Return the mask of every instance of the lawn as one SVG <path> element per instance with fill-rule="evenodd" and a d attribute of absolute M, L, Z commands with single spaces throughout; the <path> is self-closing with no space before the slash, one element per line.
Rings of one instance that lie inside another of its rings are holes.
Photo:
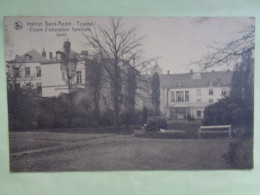
<path fill-rule="evenodd" d="M 133 134 L 85 133 L 80 133 L 42 132 L 31 132 L 10 132 L 10 165 L 11 171 L 55 171 L 108 170 L 169 170 L 192 169 L 227 169 L 231 168 L 229 163 L 223 157 L 229 150 L 229 143 L 228 139 L 157 139 L 153 138 L 137 137 Z"/>

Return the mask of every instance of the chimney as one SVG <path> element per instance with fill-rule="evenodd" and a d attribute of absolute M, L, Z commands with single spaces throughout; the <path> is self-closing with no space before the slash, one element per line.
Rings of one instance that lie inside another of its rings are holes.
<path fill-rule="evenodd" d="M 170 73 L 169 69 L 167 72 L 168 76 Z"/>
<path fill-rule="evenodd" d="M 193 73 L 193 69 L 190 69 L 190 73 Z"/>
<path fill-rule="evenodd" d="M 71 43 L 69 41 L 65 41 L 64 44 L 64 52 L 65 54 L 69 54 L 70 52 Z"/>
<path fill-rule="evenodd" d="M 52 52 L 49 52 L 49 59 L 52 59 L 53 55 L 52 56 Z"/>

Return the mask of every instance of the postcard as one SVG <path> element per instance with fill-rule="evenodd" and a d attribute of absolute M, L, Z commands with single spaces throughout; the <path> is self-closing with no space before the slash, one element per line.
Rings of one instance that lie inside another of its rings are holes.
<path fill-rule="evenodd" d="M 124 17 L 5 17 L 5 54 L 8 100 L 10 172 L 82 171 L 141 170 L 208 170 L 253 169 L 254 70 L 255 19 L 250 17 L 177 17 L 134 17 L 130 18 Z"/>

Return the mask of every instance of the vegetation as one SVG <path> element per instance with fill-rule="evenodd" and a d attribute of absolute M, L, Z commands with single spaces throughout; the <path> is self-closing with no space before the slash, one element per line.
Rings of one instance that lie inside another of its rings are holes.
<path fill-rule="evenodd" d="M 147 125 L 147 130 L 150 131 L 157 131 L 161 129 L 166 129 L 167 127 L 167 123 L 165 119 L 163 118 L 155 117 L 153 117 L 149 119 Z"/>
<path fill-rule="evenodd" d="M 227 97 L 205 108 L 204 118 L 201 122 L 205 125 L 215 125 L 232 124 L 234 130 L 236 128 L 240 129 L 240 133 L 248 135 L 252 135 L 253 123 L 253 69 L 254 61 L 252 57 L 252 52 L 243 53 L 243 54 L 241 63 L 237 65 L 232 78 L 231 87 L 230 97 Z"/>
<path fill-rule="evenodd" d="M 157 72 L 155 72 L 152 77 L 151 87 L 152 89 L 151 100 L 152 98 L 152 103 L 154 107 L 155 111 L 155 115 L 158 116 L 160 112 L 160 85 L 160 81 L 159 76 Z"/>
<path fill-rule="evenodd" d="M 122 105 L 124 101 L 124 96 L 129 95 L 129 91 L 134 92 L 135 90 L 134 84 L 135 82 L 133 79 L 138 79 L 140 73 L 152 60 L 144 61 L 142 55 L 141 49 L 141 44 L 143 37 L 136 33 L 136 27 L 131 28 L 127 28 L 124 24 L 120 18 L 111 18 L 106 25 L 94 28 L 84 35 L 86 47 L 88 47 L 91 54 L 95 55 L 99 62 L 100 62 L 104 71 L 100 72 L 102 80 L 106 81 L 110 86 L 110 93 L 112 98 L 113 106 L 113 122 L 114 126 L 120 126 L 120 113 L 122 109 Z M 131 92 L 131 97 L 127 98 L 130 103 L 130 107 L 128 111 L 133 112 L 134 98 L 135 93 L 132 93 Z M 131 85 L 134 86 L 129 88 L 129 78 L 128 74 L 134 77 L 132 77 Z M 123 90 L 128 87 L 126 95 Z"/>

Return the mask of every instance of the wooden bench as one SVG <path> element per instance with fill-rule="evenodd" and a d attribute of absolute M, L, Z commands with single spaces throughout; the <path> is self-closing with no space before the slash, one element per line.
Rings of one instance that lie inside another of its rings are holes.
<path fill-rule="evenodd" d="M 231 138 L 231 125 L 217 125 L 215 126 L 200 126 L 200 128 L 198 130 L 198 138 L 201 138 L 201 134 L 218 134 L 222 133 L 220 134 L 227 133 L 229 136 L 229 141 Z M 223 129 L 221 130 L 215 130 L 217 129 Z"/>

